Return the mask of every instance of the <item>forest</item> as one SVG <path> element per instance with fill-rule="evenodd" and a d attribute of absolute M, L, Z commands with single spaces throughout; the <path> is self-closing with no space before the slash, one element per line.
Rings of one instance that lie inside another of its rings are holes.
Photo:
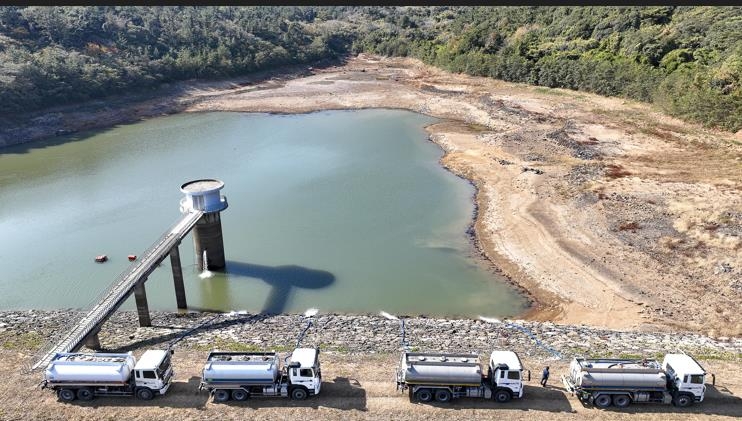
<path fill-rule="evenodd" d="M 155 87 L 176 80 L 228 78 L 295 65 L 331 62 L 362 52 L 391 56 L 409 56 L 445 70 L 541 86 L 564 88 L 654 103 L 665 112 L 691 122 L 734 132 L 742 130 L 742 7 L 685 6 L 611 7 L 524 6 L 490 7 L 418 6 L 403 7 L 313 6 L 170 6 L 166 7 L 114 6 L 53 7 L 49 6 L 1 6 L 0 11 L 0 113 L 20 113 Z"/>

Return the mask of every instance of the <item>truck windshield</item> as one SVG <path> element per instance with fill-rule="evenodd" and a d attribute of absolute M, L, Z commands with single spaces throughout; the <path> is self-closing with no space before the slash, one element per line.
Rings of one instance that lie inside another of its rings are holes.
<path fill-rule="evenodd" d="M 508 374 L 508 379 L 511 379 L 516 380 L 520 379 L 520 372 L 518 371 L 509 371 Z"/>
<path fill-rule="evenodd" d="M 159 365 L 156 370 L 159 378 L 164 378 L 165 374 L 167 370 L 170 365 L 170 355 L 166 354 L 162 361 Z"/>
<path fill-rule="evenodd" d="M 300 372 L 300 377 L 313 377 L 313 371 L 310 369 L 301 369 Z"/>
<path fill-rule="evenodd" d="M 690 383 L 697 384 L 703 384 L 704 382 L 704 376 L 702 375 L 690 375 Z"/>

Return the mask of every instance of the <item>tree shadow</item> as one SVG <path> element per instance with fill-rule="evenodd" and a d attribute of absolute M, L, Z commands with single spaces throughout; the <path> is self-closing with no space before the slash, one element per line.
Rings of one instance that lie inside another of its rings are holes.
<path fill-rule="evenodd" d="M 232 261 L 227 261 L 224 270 L 227 274 L 259 279 L 271 286 L 271 290 L 260 314 L 280 314 L 284 312 L 289 299 L 294 289 L 318 289 L 325 288 L 333 284 L 336 278 L 332 273 L 322 270 L 311 269 L 296 265 L 268 266 Z"/>

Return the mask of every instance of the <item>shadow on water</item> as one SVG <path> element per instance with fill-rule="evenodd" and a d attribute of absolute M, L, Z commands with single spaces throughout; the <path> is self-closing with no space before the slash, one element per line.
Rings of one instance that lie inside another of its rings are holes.
<path fill-rule="evenodd" d="M 231 275 L 260 279 L 271 286 L 271 291 L 260 313 L 214 322 L 200 327 L 195 330 L 214 330 L 245 323 L 251 323 L 263 320 L 271 315 L 283 313 L 290 296 L 295 288 L 314 289 L 326 288 L 335 282 L 335 277 L 332 273 L 321 270 L 310 269 L 296 265 L 288 265 L 275 267 L 231 261 L 227 261 L 225 272 Z M 106 351 L 111 352 L 124 352 L 132 348 L 147 347 L 168 343 L 177 339 L 189 329 L 184 330 L 141 340 L 112 349 Z M 223 313 L 223 310 L 216 309 L 200 308 L 189 306 L 190 311 Z M 156 327 L 173 328 L 170 326 L 152 326 Z"/>
<path fill-rule="evenodd" d="M 294 289 L 319 289 L 328 287 L 335 282 L 335 276 L 327 271 L 306 268 L 298 265 L 266 266 L 227 260 L 225 272 L 230 275 L 260 279 L 271 286 L 271 290 L 260 314 L 279 314 L 284 312 L 289 299 Z"/>

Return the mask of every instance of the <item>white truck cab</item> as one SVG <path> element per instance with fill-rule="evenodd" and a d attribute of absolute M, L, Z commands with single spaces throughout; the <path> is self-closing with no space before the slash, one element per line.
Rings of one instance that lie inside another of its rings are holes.
<path fill-rule="evenodd" d="M 171 363 L 171 352 L 166 350 L 147 350 L 137 362 L 134 368 L 135 384 L 138 389 L 145 388 L 163 395 L 167 392 L 171 384 L 174 373 Z"/>
<path fill-rule="evenodd" d="M 668 382 L 673 383 L 673 388 L 678 395 L 692 396 L 694 402 L 702 402 L 706 391 L 705 380 L 706 371 L 695 359 L 688 355 L 684 354 L 667 354 L 662 363 L 662 367 L 667 374 Z"/>
<path fill-rule="evenodd" d="M 321 387 L 321 372 L 319 358 L 319 349 L 313 348 L 296 348 L 288 359 L 288 368 L 287 368 L 290 384 L 298 386 L 302 386 L 307 389 L 310 395 L 315 395 L 319 394 Z"/>
<path fill-rule="evenodd" d="M 524 369 L 521 361 L 516 353 L 512 351 L 493 351 L 490 357 L 489 368 L 489 373 L 492 383 L 496 390 L 508 390 L 512 398 L 522 398 L 524 389 L 523 382 L 525 373 L 530 381 L 530 371 Z M 495 397 L 499 402 L 501 400 L 496 392 Z"/>

